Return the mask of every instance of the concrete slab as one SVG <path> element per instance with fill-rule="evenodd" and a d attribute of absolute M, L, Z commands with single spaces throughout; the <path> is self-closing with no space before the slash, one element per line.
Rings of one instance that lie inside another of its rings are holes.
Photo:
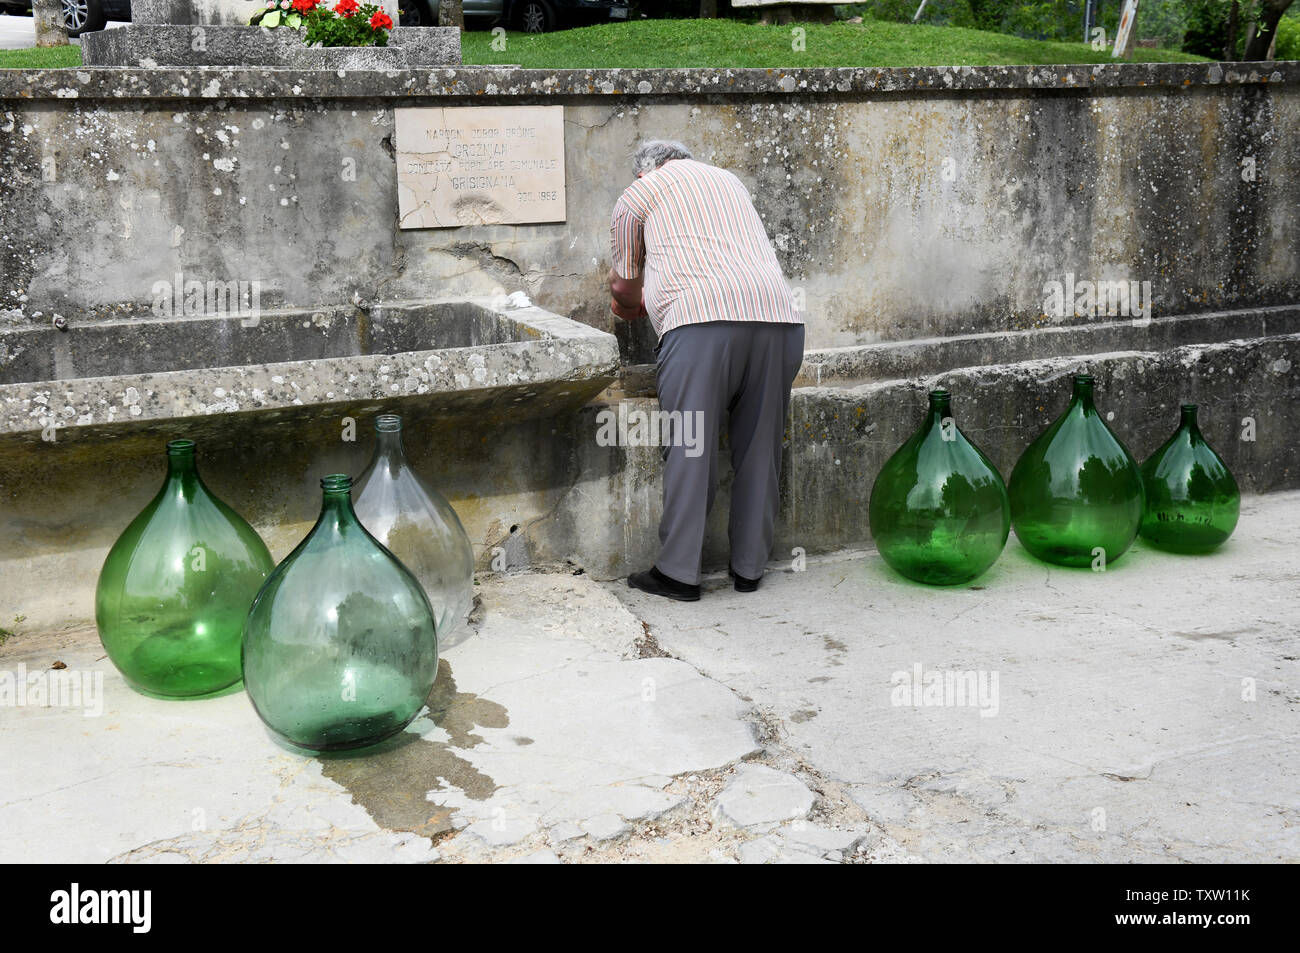
<path fill-rule="evenodd" d="M 163 702 L 131 692 L 107 660 L 92 629 L 40 634 L 18 631 L 0 650 L 0 713 L 7 749 L 21 754 L 0 762 L 0 861 L 422 861 L 534 855 L 554 842 L 608 843 L 625 838 L 634 823 L 654 823 L 685 801 L 681 793 L 660 790 L 681 774 L 716 771 L 761 751 L 744 701 L 676 659 L 631 657 L 643 628 L 617 600 L 587 577 L 540 575 L 501 576 L 483 587 L 482 646 L 460 645 L 446 652 L 428 711 L 399 738 L 356 757 L 303 758 L 282 748 L 265 732 L 242 691 L 196 702 Z M 51 689 L 54 679 L 79 686 L 77 697 Z"/>
<path fill-rule="evenodd" d="M 717 800 L 715 807 L 718 820 L 741 827 L 767 826 L 787 820 L 797 820 L 806 817 L 815 800 L 813 793 L 800 781 L 793 776 L 762 765 L 740 765 Z"/>
<path fill-rule="evenodd" d="M 661 602 L 584 575 L 514 574 L 483 578 L 477 637 L 449 650 L 426 712 L 399 738 L 359 755 L 306 758 L 279 747 L 262 728 L 242 691 L 194 702 L 164 702 L 134 694 L 111 667 L 91 628 L 30 632 L 20 623 L 0 648 L 0 725 L 10 757 L 0 762 L 0 861 L 183 862 L 636 862 L 777 863 L 963 861 L 1298 861 L 1297 625 L 1300 599 L 1289 563 L 1300 542 L 1300 493 L 1246 499 L 1238 532 L 1219 554 L 1189 560 L 1139 547 L 1104 573 L 1059 570 L 1034 562 L 1014 542 L 990 574 L 966 588 L 930 591 L 893 577 L 871 551 L 808 560 L 806 572 L 772 572 L 756 594 L 738 594 L 714 577 L 699 604 Z M 974 672 L 970 697 L 924 690 L 934 672 Z M 746 828 L 745 808 L 780 801 Z"/>

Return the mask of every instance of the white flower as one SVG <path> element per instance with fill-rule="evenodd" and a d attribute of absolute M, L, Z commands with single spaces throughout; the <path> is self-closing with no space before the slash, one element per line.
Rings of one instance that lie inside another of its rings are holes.
<path fill-rule="evenodd" d="M 279 5 L 282 10 L 286 10 L 290 9 L 291 4 L 290 0 L 281 0 Z"/>
<path fill-rule="evenodd" d="M 276 0 L 268 0 L 266 7 L 269 10 L 275 9 L 276 5 Z"/>

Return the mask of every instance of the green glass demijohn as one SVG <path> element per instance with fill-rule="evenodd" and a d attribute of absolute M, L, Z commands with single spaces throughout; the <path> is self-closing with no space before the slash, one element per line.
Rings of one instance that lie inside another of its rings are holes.
<path fill-rule="evenodd" d="M 473 598 L 474 555 L 470 540 L 451 504 L 409 465 L 404 451 L 401 416 L 386 414 L 375 418 L 376 446 L 370 464 L 357 480 L 353 492 L 354 510 L 368 532 L 393 553 L 421 582 L 433 608 L 441 648 L 446 649 L 469 633 L 463 624 L 471 607 Z"/>
<path fill-rule="evenodd" d="M 274 566 L 269 550 L 251 526 L 207 489 L 196 470 L 194 441 L 177 439 L 167 444 L 168 472 L 161 491 L 129 525 L 110 550 L 99 577 L 96 594 L 96 619 L 99 635 L 111 661 L 131 685 L 148 693 L 176 697 L 206 695 L 239 682 L 241 633 L 250 604 Z"/>
<path fill-rule="evenodd" d="M 310 533 L 268 578 L 249 611 L 244 628 L 244 685 L 259 716 L 276 735 L 293 745 L 317 751 L 352 749 L 374 744 L 400 731 L 417 716 L 435 681 L 438 664 L 438 639 L 430 603 L 416 578 L 362 526 L 354 512 L 350 496 L 352 479 L 337 473 L 322 479 L 323 501 L 320 516 Z"/>
<path fill-rule="evenodd" d="M 962 434 L 951 417 L 949 391 L 931 391 L 928 410 L 920 428 L 886 462 L 874 484 L 869 505 L 871 532 L 885 563 L 908 578 L 931 585 L 956 585 L 976 579 L 994 563 L 1006 544 L 1010 522 L 1008 494 L 1000 473 L 984 454 Z"/>
<path fill-rule="evenodd" d="M 1231 535 L 1238 521 L 1240 509 L 1240 492 L 1231 472 L 1202 436 L 1197 423 L 1197 404 L 1182 404 L 1180 427 L 1141 467 L 1145 496 L 1145 508 L 1141 529 L 1141 537 L 1159 548 L 1183 554 L 1205 553 L 1217 548 Z"/>
<path fill-rule="evenodd" d="M 1068 408 L 1023 453 L 1012 472 L 1009 484 L 1012 524 L 1018 539 L 1031 554 L 1045 561 L 1070 567 L 1104 567 L 1119 558 L 1131 546 L 1139 531 L 1143 509 L 1143 483 L 1135 460 L 1098 414 L 1093 401 L 1093 376 L 1076 374 L 1073 379 L 1073 394 Z"/>

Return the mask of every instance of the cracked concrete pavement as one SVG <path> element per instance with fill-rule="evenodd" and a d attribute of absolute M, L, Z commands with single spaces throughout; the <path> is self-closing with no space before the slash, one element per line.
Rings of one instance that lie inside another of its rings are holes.
<path fill-rule="evenodd" d="M 1297 830 L 1297 629 L 1300 601 L 1291 565 L 1300 537 L 1300 493 L 1247 498 L 1237 535 L 1211 557 L 1174 557 L 1139 545 L 1103 573 L 1052 568 L 1032 560 L 1013 539 L 994 570 L 970 586 L 940 591 L 913 585 L 890 573 L 872 551 L 774 565 L 758 593 L 738 595 L 721 576 L 708 579 L 699 604 L 670 603 L 580 574 L 516 573 L 480 579 L 481 610 L 471 637 L 447 650 L 427 711 L 398 738 L 358 756 L 305 757 L 278 746 L 260 725 L 242 690 L 190 703 L 155 700 L 132 692 L 108 663 L 91 627 L 14 634 L 0 649 L 0 689 L 6 672 L 36 677 L 103 678 L 96 704 L 47 706 L 39 699 L 0 706 L 0 860 L 119 862 L 270 861 L 514 862 L 677 861 L 764 863 L 967 861 L 1294 861 L 1300 858 Z"/>
<path fill-rule="evenodd" d="M 899 846 L 925 861 L 962 860 L 1269 862 L 1300 859 L 1297 721 L 1300 596 L 1292 563 L 1300 540 L 1300 494 L 1247 498 L 1236 535 L 1215 555 L 1180 558 L 1139 544 L 1105 572 L 1066 570 L 1035 561 L 1012 538 L 997 565 L 968 588 L 926 590 L 891 573 L 875 554 L 840 556 L 797 572 L 770 573 L 758 597 L 738 595 L 720 578 L 698 604 L 669 603 L 636 593 L 627 604 L 649 622 L 660 647 L 747 698 L 781 730 L 780 746 L 828 781 L 847 786 L 850 798 Z M 964 699 L 926 693 L 930 673 L 974 672 L 976 691 Z M 919 665 L 923 691 L 912 693 Z"/>

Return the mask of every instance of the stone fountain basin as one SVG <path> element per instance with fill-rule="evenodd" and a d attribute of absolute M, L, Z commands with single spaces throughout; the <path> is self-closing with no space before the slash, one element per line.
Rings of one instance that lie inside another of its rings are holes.
<path fill-rule="evenodd" d="M 1143 351 L 1162 351 L 1187 345 L 1219 343 L 1239 339 L 1252 339 L 1300 333 L 1300 307 L 1287 305 L 1230 311 L 1164 316 L 1146 321 L 1114 318 L 1070 325 L 1059 324 L 1018 331 L 1003 331 L 934 338 L 922 338 L 807 350 L 795 386 L 849 388 L 866 383 L 929 378 L 955 370 L 1008 365 L 1013 363 L 1067 357 Z"/>
<path fill-rule="evenodd" d="M 422 411 L 459 416 L 508 416 L 511 420 L 551 415 L 581 406 L 607 387 L 617 374 L 619 359 L 615 336 L 532 306 L 512 307 L 505 298 L 386 302 L 371 306 L 269 311 L 255 316 L 149 318 L 79 324 L 74 320 L 65 331 L 46 324 L 0 329 L 0 435 L 49 441 L 187 419 L 187 426 L 209 428 L 231 414 L 256 414 L 293 417 L 309 414 L 417 407 Z"/>

